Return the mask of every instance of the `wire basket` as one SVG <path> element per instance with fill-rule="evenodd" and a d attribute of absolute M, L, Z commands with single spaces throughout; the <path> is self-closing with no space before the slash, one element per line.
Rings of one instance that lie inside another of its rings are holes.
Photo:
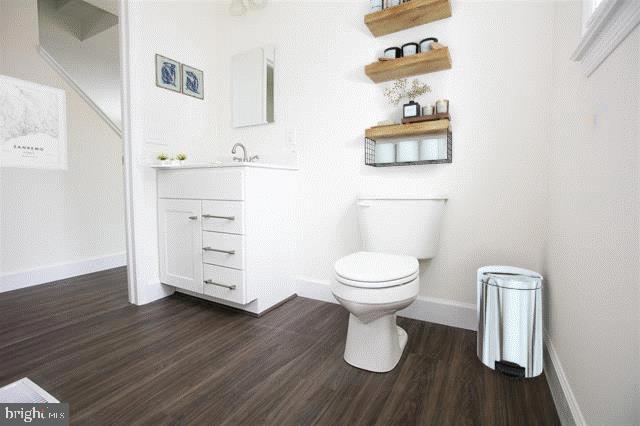
<path fill-rule="evenodd" d="M 435 164 L 441 164 L 452 163 L 452 134 L 450 126 L 446 131 L 447 139 L 447 157 L 443 159 L 433 160 L 423 160 L 407 162 L 377 163 L 375 157 L 375 147 L 377 142 L 375 140 L 365 137 L 364 152 L 365 164 L 370 166 L 377 167 L 405 166 L 412 165 Z"/>

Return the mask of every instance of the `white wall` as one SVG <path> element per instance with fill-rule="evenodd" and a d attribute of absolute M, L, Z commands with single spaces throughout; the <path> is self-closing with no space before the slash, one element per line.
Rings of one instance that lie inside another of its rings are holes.
<path fill-rule="evenodd" d="M 585 77 L 580 66 L 568 59 L 579 42 L 581 27 L 581 8 L 579 2 L 558 2 L 554 32 L 554 95 L 551 100 L 554 128 L 549 167 L 549 217 L 544 272 L 547 278 L 546 304 L 548 336 L 557 354 L 579 409 L 588 424 L 640 424 L 640 316 L 640 240 L 638 232 L 640 221 L 639 125 L 640 107 L 640 29 L 636 28 L 589 79 Z"/>
<path fill-rule="evenodd" d="M 213 105 L 218 99 L 214 87 L 217 56 L 213 43 L 222 36 L 215 24 L 212 3 L 197 1 L 189 2 L 157 1 L 151 2 L 133 1 L 126 4 L 128 12 L 120 16 L 121 22 L 127 32 L 125 43 L 130 47 L 127 57 L 129 65 L 126 87 L 131 99 L 130 123 L 124 122 L 125 132 L 129 134 L 131 145 L 125 156 L 131 168 L 128 180 L 132 202 L 129 223 L 133 247 L 128 260 L 136 266 L 130 270 L 134 286 L 129 299 L 134 303 L 143 304 L 171 293 L 172 289 L 162 286 L 159 281 L 157 235 L 156 180 L 155 171 L 148 166 L 160 151 L 173 155 L 184 150 L 192 161 L 211 161 L 214 155 L 215 131 Z M 204 85 L 205 99 L 201 100 L 157 87 L 155 83 L 155 54 L 160 54 L 204 71 Z"/>
<path fill-rule="evenodd" d="M 2 13 L 0 17 L 0 38 L 5 59 L 0 73 L 14 77 L 63 89 L 67 94 L 68 140 L 68 153 L 69 169 L 65 171 L 37 170 L 6 168 L 0 170 L 1 227 L 0 232 L 0 273 L 3 279 L 21 272 L 63 264 L 70 268 L 74 263 L 106 257 L 116 254 L 123 258 L 124 246 L 124 235 L 121 152 L 121 141 L 84 101 L 61 79 L 37 53 L 38 37 L 36 0 L 2 0 Z"/>
<path fill-rule="evenodd" d="M 4 43 L 0 43 L 0 70 L 3 70 L 4 68 L 4 49 L 5 51 Z M 0 4 L 0 16 L 2 16 L 4 12 L 4 7 L 1 1 Z"/>
<path fill-rule="evenodd" d="M 215 51 L 223 60 L 220 96 L 215 116 L 220 118 L 216 150 L 228 158 L 231 145 L 239 140 L 268 162 L 296 161 L 286 144 L 286 133 L 295 131 L 302 191 L 301 198 L 302 229 L 300 276 L 328 282 L 336 259 L 360 248 L 354 201 L 358 193 L 405 191 L 417 194 L 446 193 L 449 197 L 442 235 L 441 251 L 435 259 L 422 265 L 421 295 L 472 303 L 475 299 L 475 272 L 478 267 L 494 263 L 518 265 L 536 270 L 541 266 L 543 207 L 545 199 L 545 159 L 548 153 L 550 131 L 547 107 L 551 86 L 552 4 L 509 2 L 454 2 L 452 18 L 376 39 L 362 23 L 368 2 L 274 2 L 262 10 L 231 18 L 223 8 L 219 16 L 229 37 L 218 41 Z M 381 119 L 397 118 L 401 109 L 384 103 L 383 86 L 374 84 L 363 74 L 364 65 L 374 61 L 384 48 L 420 39 L 434 35 L 450 47 L 454 69 L 419 77 L 434 90 L 422 100 L 450 99 L 453 118 L 453 164 L 376 169 L 363 164 L 363 131 Z M 230 127 L 229 55 L 265 44 L 276 45 L 276 124 L 235 130 Z"/>
<path fill-rule="evenodd" d="M 225 3 L 193 1 L 186 8 L 183 2 L 132 2 L 129 28 L 136 28 L 131 37 L 133 119 L 132 130 L 134 171 L 136 239 L 146 241 L 137 248 L 143 267 L 138 273 L 142 287 L 158 290 L 154 172 L 141 165 L 159 151 L 187 151 L 193 159 L 230 158 L 229 148 L 238 140 L 246 144 L 252 154 L 259 154 L 264 162 L 299 163 L 301 189 L 300 277 L 328 283 L 335 259 L 360 248 L 354 201 L 359 192 L 404 190 L 421 194 L 444 191 L 450 198 L 446 212 L 440 253 L 433 261 L 422 265 L 422 294 L 471 304 L 475 299 L 475 269 L 480 266 L 502 262 L 539 270 L 541 264 L 543 205 L 545 198 L 545 162 L 550 134 L 547 107 L 551 86 L 552 4 L 507 2 L 496 3 L 454 2 L 453 18 L 377 39 L 370 34 L 362 22 L 368 2 L 272 2 L 264 9 L 239 17 L 229 17 Z M 454 164 L 378 169 L 363 165 L 362 137 L 365 128 L 397 114 L 398 109 L 384 104 L 383 86 L 369 82 L 362 70 L 385 47 L 436 35 L 451 48 L 454 69 L 420 77 L 434 88 L 429 100 L 445 97 L 451 99 L 454 135 Z M 240 130 L 231 130 L 229 75 L 231 54 L 265 44 L 276 45 L 276 124 Z M 154 87 L 153 55 L 157 52 L 205 71 L 205 101 L 200 101 Z M 287 146 L 284 134 L 292 129 L 297 135 L 297 159 Z M 532 110 L 541 118 L 531 119 Z"/>

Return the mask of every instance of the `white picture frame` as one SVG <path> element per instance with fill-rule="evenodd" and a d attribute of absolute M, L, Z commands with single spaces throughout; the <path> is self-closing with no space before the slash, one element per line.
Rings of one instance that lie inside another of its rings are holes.
<path fill-rule="evenodd" d="M 66 95 L 65 91 L 60 89 L 14 78 L 0 74 L 0 140 L 1 146 L 0 167 L 7 168 L 30 168 L 66 170 L 68 166 L 67 161 L 67 128 Z"/>
<path fill-rule="evenodd" d="M 194 97 L 198 99 L 204 99 L 204 86 L 203 71 L 183 64 L 182 67 L 182 93 L 186 95 Z"/>
<path fill-rule="evenodd" d="M 181 63 L 172 59 L 156 54 L 155 56 L 156 64 L 155 68 L 156 72 L 156 86 L 162 88 L 179 93 L 182 91 L 182 76 Z"/>

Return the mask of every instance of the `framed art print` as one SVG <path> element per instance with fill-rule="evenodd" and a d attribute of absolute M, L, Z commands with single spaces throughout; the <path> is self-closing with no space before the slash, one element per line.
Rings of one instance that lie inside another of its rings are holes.
<path fill-rule="evenodd" d="M 199 99 L 204 99 L 203 71 L 197 69 L 183 64 L 182 67 L 182 93 L 191 96 L 195 97 Z"/>
<path fill-rule="evenodd" d="M 64 90 L 39 84 L 0 75 L 0 166 L 16 168 L 67 169 L 67 136 L 66 95 Z"/>
<path fill-rule="evenodd" d="M 180 71 L 181 67 L 179 62 L 173 60 L 160 55 L 156 53 L 156 86 L 177 92 L 182 92 L 182 84 L 181 79 L 182 75 Z"/>

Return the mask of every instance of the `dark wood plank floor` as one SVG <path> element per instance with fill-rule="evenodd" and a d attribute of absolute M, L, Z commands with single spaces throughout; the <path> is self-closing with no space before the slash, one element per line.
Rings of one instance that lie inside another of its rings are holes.
<path fill-rule="evenodd" d="M 0 386 L 27 376 L 61 400 L 70 403 L 72 423 L 81 424 L 421 424 L 559 424 L 544 375 L 528 381 L 506 378 L 482 366 L 475 356 L 475 332 L 401 318 L 399 322 L 410 334 L 407 348 L 397 368 L 388 374 L 369 373 L 349 366 L 342 360 L 348 315 L 340 306 L 298 297 L 259 319 L 179 294 L 142 307 L 128 304 L 124 267 L 41 286 L 0 294 Z"/>

